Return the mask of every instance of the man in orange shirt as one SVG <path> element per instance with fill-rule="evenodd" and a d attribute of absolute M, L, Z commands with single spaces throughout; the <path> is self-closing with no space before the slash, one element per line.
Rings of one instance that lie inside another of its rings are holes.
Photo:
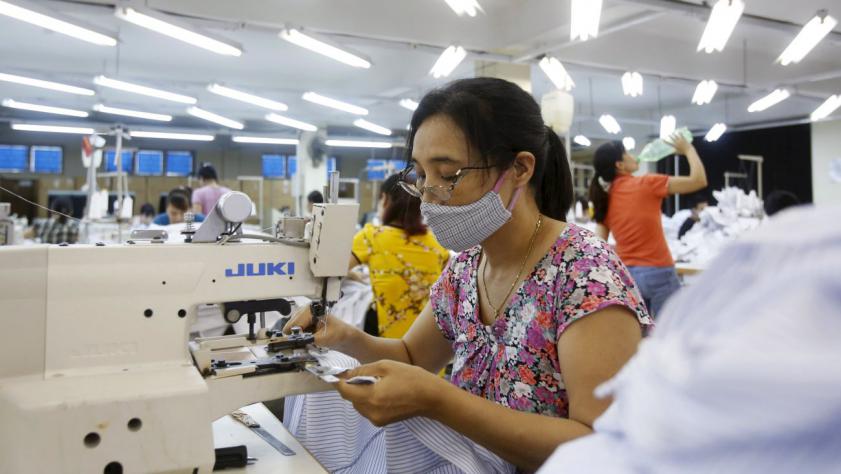
<path fill-rule="evenodd" d="M 680 155 L 687 156 L 691 173 L 686 177 L 675 177 L 659 174 L 649 174 L 637 177 L 631 175 L 639 169 L 639 161 L 626 150 L 620 141 L 607 143 L 597 149 L 594 158 L 595 176 L 590 187 L 590 198 L 594 206 L 594 217 L 597 223 L 597 233 L 606 241 L 611 231 L 616 241 L 616 251 L 633 276 L 652 315 L 658 315 L 665 302 L 680 286 L 661 223 L 661 210 L 662 200 L 669 195 L 693 193 L 707 186 L 705 168 L 693 145 L 675 134 L 670 143 Z"/>

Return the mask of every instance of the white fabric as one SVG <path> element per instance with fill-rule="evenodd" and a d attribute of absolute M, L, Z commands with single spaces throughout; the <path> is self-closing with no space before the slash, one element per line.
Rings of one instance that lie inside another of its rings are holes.
<path fill-rule="evenodd" d="M 841 473 L 841 269 L 841 208 L 826 210 L 807 209 L 784 213 L 759 230 L 730 245 L 693 286 L 677 294 L 665 308 L 652 337 L 643 342 L 639 351 L 615 378 L 597 389 L 597 394 L 614 396 L 614 403 L 595 423 L 595 434 L 561 446 L 540 472 L 586 473 L 595 472 L 628 473 L 813 473 Z"/>
<path fill-rule="evenodd" d="M 342 280 L 341 291 L 342 295 L 338 302 L 332 307 L 330 313 L 337 318 L 360 329 L 364 328 L 366 314 L 372 303 L 373 299 L 373 292 L 369 283 L 354 281 L 347 278 Z"/>
<path fill-rule="evenodd" d="M 515 472 L 514 467 L 462 435 L 435 421 L 424 418 L 414 418 L 379 428 L 375 427 L 334 391 L 285 398 L 284 425 L 330 472 L 353 474 L 398 473 L 415 473 L 419 472 L 439 474 L 460 473 L 474 474 Z M 318 358 L 323 366 L 352 368 L 359 364 L 356 360 L 342 354 L 331 351 Z"/>

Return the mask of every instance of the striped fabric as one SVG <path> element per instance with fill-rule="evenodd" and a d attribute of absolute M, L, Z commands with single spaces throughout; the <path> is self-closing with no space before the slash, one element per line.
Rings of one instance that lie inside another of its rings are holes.
<path fill-rule="evenodd" d="M 284 425 L 330 472 L 352 474 L 391 473 L 411 473 L 456 474 L 513 473 L 516 469 L 489 451 L 449 428 L 435 421 L 418 417 L 378 428 L 357 413 L 350 403 L 342 399 L 337 392 L 326 392 L 285 398 Z M 349 367 L 358 365 L 355 359 L 332 351 L 320 357 L 322 365 Z"/>

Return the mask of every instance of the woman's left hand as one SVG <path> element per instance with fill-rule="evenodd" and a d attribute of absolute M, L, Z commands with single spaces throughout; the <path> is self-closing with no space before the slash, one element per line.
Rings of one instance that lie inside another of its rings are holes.
<path fill-rule="evenodd" d="M 364 365 L 343 374 L 343 380 L 338 383 L 336 388 L 342 397 L 351 402 L 356 410 L 376 426 L 382 426 L 405 419 L 417 416 L 426 416 L 431 410 L 440 394 L 453 386 L 441 378 L 419 367 L 389 360 L 385 360 Z M 347 384 L 346 379 L 357 376 L 373 376 L 379 379 L 373 384 Z"/>

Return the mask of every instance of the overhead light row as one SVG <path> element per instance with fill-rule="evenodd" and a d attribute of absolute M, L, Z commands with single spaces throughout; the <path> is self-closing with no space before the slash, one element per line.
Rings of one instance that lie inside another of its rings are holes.
<path fill-rule="evenodd" d="M 598 36 L 600 18 L 602 7 L 602 0 L 572 0 L 571 5 L 571 12 L 570 39 L 574 41 L 576 40 L 585 41 Z"/>
<path fill-rule="evenodd" d="M 699 105 L 703 105 L 711 103 L 713 98 L 717 92 L 718 86 L 716 82 L 712 80 L 704 80 L 699 83 L 692 98 L 692 103 Z"/>
<path fill-rule="evenodd" d="M 468 15 L 466 16 L 475 17 L 479 11 L 483 11 L 477 0 L 445 0 L 448 6 L 459 16 Z"/>
<path fill-rule="evenodd" d="M 467 52 L 463 47 L 453 45 L 445 49 L 434 64 L 430 72 L 430 73 L 435 79 L 449 76 L 462 61 L 466 58 Z"/>
<path fill-rule="evenodd" d="M 621 81 L 624 95 L 632 97 L 637 97 L 643 95 L 643 76 L 638 72 L 627 72 L 623 74 Z"/>
<path fill-rule="evenodd" d="M 539 66 L 557 89 L 565 91 L 570 91 L 575 85 L 573 80 L 566 70 L 561 62 L 557 58 L 545 56 L 539 61 Z"/>

